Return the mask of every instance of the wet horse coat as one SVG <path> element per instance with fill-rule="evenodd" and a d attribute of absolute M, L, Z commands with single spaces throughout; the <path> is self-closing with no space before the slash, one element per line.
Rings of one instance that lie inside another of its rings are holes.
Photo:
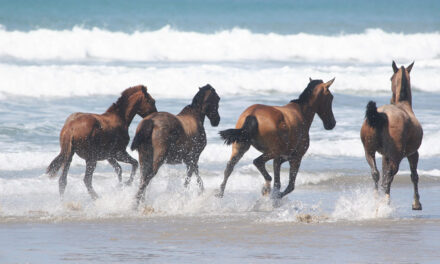
<path fill-rule="evenodd" d="M 157 173 L 160 167 L 163 163 L 174 164 L 184 163 L 187 167 L 187 176 L 185 182 L 185 186 L 187 186 L 193 173 L 197 175 L 197 181 L 201 190 L 203 191 L 203 182 L 199 175 L 198 168 L 198 163 L 199 157 L 206 145 L 207 141 L 204 126 L 204 120 L 206 115 L 210 121 L 212 126 L 217 126 L 221 120 L 218 111 L 218 106 L 220 98 L 212 87 L 208 84 L 200 89 L 193 99 L 192 103 L 184 108 L 177 116 L 166 112 L 157 112 L 143 119 L 138 126 L 135 137 L 131 146 L 131 150 L 138 150 L 141 169 L 141 182 L 139 190 L 136 196 L 137 205 L 144 197 L 145 190 L 150 181 Z"/>
<path fill-rule="evenodd" d="M 322 120 L 326 130 L 333 129 L 336 123 L 332 110 L 332 104 L 333 96 L 329 89 L 334 80 L 324 83 L 320 80 L 310 80 L 310 82 L 298 99 L 294 100 L 283 106 L 270 106 L 258 104 L 250 106 L 240 116 L 236 124 L 236 128 L 221 131 L 220 135 L 228 145 L 232 144 L 232 154 L 224 173 L 224 177 L 218 196 L 222 197 L 228 179 L 234 167 L 251 145 L 264 154 L 254 160 L 254 164 L 263 176 L 266 182 L 262 191 L 265 195 L 270 192 L 270 184 L 272 179 L 265 167 L 265 162 L 274 159 L 274 197 L 280 198 L 293 191 L 296 177 L 301 161 L 309 146 L 309 130 L 316 112 Z M 281 164 L 288 160 L 290 165 L 289 184 L 283 192 L 279 191 L 281 187 L 280 180 L 280 170 Z"/>
<path fill-rule="evenodd" d="M 389 199 L 391 184 L 395 175 L 398 171 L 400 163 L 403 158 L 407 157 L 411 171 L 411 177 L 414 187 L 414 197 L 413 210 L 421 210 L 422 206 L 419 200 L 417 166 L 419 157 L 418 150 L 421 144 L 423 136 L 423 130 L 414 113 L 412 107 L 412 100 L 410 78 L 410 73 L 414 63 L 405 68 L 405 67 L 398 68 L 393 60 L 392 66 L 394 74 L 391 79 L 392 83 L 392 93 L 391 104 L 382 106 L 377 108 L 375 102 L 371 101 L 367 104 L 366 117 L 361 129 L 361 138 L 364 148 L 367 161 L 371 168 L 371 172 L 377 190 L 380 175 L 376 165 L 375 156 L 376 151 L 382 154 L 382 168 L 383 172 L 382 181 L 382 188 Z"/>
<path fill-rule="evenodd" d="M 125 90 L 117 101 L 103 114 L 75 113 L 69 116 L 65 122 L 60 134 L 60 140 L 61 152 L 51 163 L 46 170 L 50 177 L 55 177 L 59 169 L 63 166 L 63 171 L 59 181 L 59 191 L 61 196 L 63 196 L 67 182 L 67 175 L 74 153 L 86 160 L 86 171 L 84 181 L 89 193 L 94 200 L 98 197 L 92 186 L 92 177 L 97 161 L 106 160 L 113 166 L 121 183 L 122 177 L 122 171 L 120 166 L 117 161 L 129 163 L 132 165 L 132 171 L 128 183 L 129 185 L 132 181 L 139 163 L 126 152 L 126 148 L 129 142 L 128 127 L 136 114 L 144 117 L 153 112 L 157 112 L 154 99 L 149 95 L 145 86 L 139 85 Z"/>

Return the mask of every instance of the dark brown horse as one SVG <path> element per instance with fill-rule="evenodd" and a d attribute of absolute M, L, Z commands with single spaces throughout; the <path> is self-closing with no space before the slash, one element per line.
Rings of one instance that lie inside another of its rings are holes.
<path fill-rule="evenodd" d="M 193 99 L 192 103 L 184 108 L 177 116 L 166 112 L 158 112 L 148 116 L 141 121 L 137 128 L 136 134 L 131 145 L 131 150 L 138 150 L 141 169 L 141 181 L 139 190 L 136 196 L 137 205 L 144 196 L 145 190 L 150 181 L 156 174 L 158 170 L 163 163 L 174 164 L 184 163 L 187 167 L 187 176 L 185 182 L 185 187 L 189 184 L 192 174 L 196 174 L 199 187 L 203 192 L 203 182 L 199 175 L 198 168 L 198 163 L 199 157 L 206 145 L 206 136 L 204 126 L 204 120 L 206 115 L 210 121 L 212 126 L 217 126 L 221 120 L 218 111 L 220 98 L 213 87 L 208 84 L 200 89 Z"/>
<path fill-rule="evenodd" d="M 393 60 L 392 66 L 394 73 L 391 79 L 392 83 L 392 93 L 391 104 L 377 108 L 375 102 L 371 101 L 368 103 L 365 116 L 366 118 L 361 129 L 361 139 L 364 147 L 366 159 L 371 169 L 372 176 L 375 183 L 375 188 L 378 189 L 379 173 L 376 165 L 375 156 L 376 151 L 382 154 L 382 166 L 383 174 L 381 184 L 389 201 L 390 189 L 394 176 L 398 171 L 401 160 L 406 156 L 410 165 L 411 177 L 414 187 L 414 202 L 412 206 L 412 210 L 422 210 L 422 206 L 419 200 L 417 166 L 419 157 L 418 150 L 421 144 L 423 136 L 423 130 L 412 109 L 412 100 L 410 78 L 410 73 L 414 63 L 405 68 L 405 67 L 398 68 Z"/>
<path fill-rule="evenodd" d="M 333 96 L 329 89 L 334 79 L 324 84 L 322 80 L 314 80 L 310 79 L 310 83 L 298 98 L 283 106 L 252 105 L 243 112 L 236 123 L 236 129 L 230 129 L 219 132 L 227 145 L 232 144 L 232 154 L 224 173 L 224 178 L 218 196 L 222 197 L 228 179 L 234 167 L 251 145 L 264 154 L 252 161 L 266 181 L 262 191 L 263 195 L 270 193 L 270 184 L 272 179 L 265 167 L 265 162 L 274 159 L 274 198 L 281 198 L 294 190 L 296 177 L 302 158 L 309 146 L 309 130 L 316 112 L 323 122 L 325 129 L 329 130 L 335 128 L 336 122 L 332 110 L 332 104 Z M 281 164 L 288 160 L 290 164 L 289 183 L 284 191 L 280 193 L 280 170 Z"/>
<path fill-rule="evenodd" d="M 128 128 L 134 117 L 137 114 L 144 117 L 151 113 L 156 112 L 155 101 L 148 93 L 145 86 L 139 85 L 125 90 L 117 101 L 103 114 L 75 113 L 69 116 L 65 122 L 60 134 L 60 140 L 61 152 L 51 163 L 46 170 L 50 177 L 55 177 L 60 168 L 63 167 L 63 171 L 59 181 L 59 191 L 61 196 L 63 196 L 67 182 L 67 175 L 74 153 L 86 160 L 86 169 L 84 181 L 89 193 L 94 200 L 98 197 L 92 186 L 92 177 L 97 161 L 106 160 L 113 166 L 118 176 L 120 183 L 122 179 L 121 175 L 122 171 L 118 161 L 132 164 L 132 169 L 130 178 L 126 184 L 131 184 L 139 163 L 126 152 L 126 148 L 129 142 Z"/>

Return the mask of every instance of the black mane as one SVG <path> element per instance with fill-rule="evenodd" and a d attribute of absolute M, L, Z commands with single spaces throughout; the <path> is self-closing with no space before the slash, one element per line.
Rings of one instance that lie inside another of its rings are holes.
<path fill-rule="evenodd" d="M 312 94 L 315 87 L 319 84 L 323 83 L 323 81 L 321 80 L 311 80 L 308 85 L 304 90 L 299 96 L 298 99 L 291 100 L 291 102 L 294 102 L 299 104 L 303 104 L 308 102 Z"/>
<path fill-rule="evenodd" d="M 214 88 L 209 84 L 206 85 L 199 89 L 199 91 L 194 97 L 192 101 L 191 106 L 192 107 L 196 108 L 201 106 L 203 103 L 205 96 L 206 92 L 210 90 L 214 90 Z"/>
<path fill-rule="evenodd" d="M 409 83 L 406 77 L 405 70 L 403 66 L 401 68 L 402 73 L 401 82 L 401 87 L 400 92 L 399 101 L 407 101 L 408 99 L 408 89 L 409 91 L 408 83 Z"/>

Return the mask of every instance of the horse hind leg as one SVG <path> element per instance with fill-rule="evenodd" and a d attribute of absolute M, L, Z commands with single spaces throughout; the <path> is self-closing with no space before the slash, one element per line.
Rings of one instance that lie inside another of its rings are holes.
<path fill-rule="evenodd" d="M 132 184 L 136 171 L 139 165 L 138 161 L 132 157 L 124 150 L 125 151 L 119 152 L 116 156 L 116 160 L 120 161 L 121 162 L 128 163 L 132 165 L 132 168 L 129 180 L 124 183 L 129 186 Z"/>
<path fill-rule="evenodd" d="M 73 155 L 73 153 L 69 153 L 69 154 L 66 158 L 63 165 L 63 170 L 61 175 L 59 179 L 59 193 L 61 198 L 63 198 L 67 183 L 67 175 L 69 170 Z"/>
<path fill-rule="evenodd" d="M 415 152 L 415 153 L 407 157 L 410 166 L 411 174 L 411 178 L 414 188 L 414 202 L 412 205 L 412 209 L 415 210 L 422 210 L 422 206 L 419 200 L 420 198 L 418 190 L 418 183 L 419 177 L 417 172 L 417 168 L 419 156 L 418 152 Z"/>
<path fill-rule="evenodd" d="M 399 168 L 399 162 L 397 162 L 389 157 L 383 156 L 382 159 L 383 179 L 382 177 L 382 187 L 386 195 L 388 202 L 390 201 L 390 192 L 391 184 L 393 180 L 395 175 L 397 172 Z"/>
<path fill-rule="evenodd" d="M 375 157 L 375 152 L 367 152 L 366 150 L 365 155 L 366 159 L 371 169 L 371 173 L 375 186 L 375 190 L 378 190 L 378 183 L 380 176 L 380 174 L 377 168 Z"/>
<path fill-rule="evenodd" d="M 218 197 L 223 197 L 225 188 L 226 185 L 229 177 L 232 173 L 233 170 L 235 166 L 243 156 L 246 151 L 250 149 L 250 144 L 247 142 L 243 142 L 241 143 L 234 143 L 232 147 L 232 153 L 229 161 L 228 162 L 224 172 L 224 177 L 223 181 L 220 186 L 219 192 L 215 195 Z"/>
<path fill-rule="evenodd" d="M 122 181 L 122 169 L 118 162 L 113 158 L 111 158 L 107 160 L 109 163 L 114 169 L 117 175 L 119 183 L 123 182 Z"/>
<path fill-rule="evenodd" d="M 93 173 L 96 167 L 96 161 L 86 161 L 86 170 L 84 180 L 84 182 L 87 188 L 88 192 L 93 200 L 95 200 L 99 197 L 95 191 L 92 185 L 92 179 Z"/>

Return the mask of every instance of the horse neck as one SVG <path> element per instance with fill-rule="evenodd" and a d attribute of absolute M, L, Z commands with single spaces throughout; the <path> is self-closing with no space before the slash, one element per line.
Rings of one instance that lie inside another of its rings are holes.
<path fill-rule="evenodd" d="M 314 117 L 316 113 L 316 106 L 307 102 L 308 103 L 303 103 L 299 104 L 300 111 L 302 115 L 303 123 L 307 131 L 309 131 L 310 128 L 313 121 Z"/>
<path fill-rule="evenodd" d="M 115 117 L 119 119 L 122 125 L 125 129 L 128 129 L 137 111 L 137 106 L 136 108 L 137 103 L 131 101 L 129 97 L 128 99 L 127 97 L 126 102 L 119 104 L 118 105 L 114 104 L 106 111 L 106 114 L 114 115 Z"/>
<path fill-rule="evenodd" d="M 202 112 L 201 107 L 195 107 L 191 105 L 186 105 L 178 115 L 181 116 L 188 116 L 192 118 L 197 121 L 200 121 L 202 124 L 203 126 L 204 122 L 205 116 Z"/>
<path fill-rule="evenodd" d="M 400 89 L 398 89 L 397 85 L 392 84 L 393 86 L 392 91 L 393 89 L 393 96 L 390 103 L 394 104 L 406 102 L 412 107 L 412 100 L 411 85 L 409 81 L 406 77 L 403 71 L 402 70 L 402 75 L 400 85 Z"/>

